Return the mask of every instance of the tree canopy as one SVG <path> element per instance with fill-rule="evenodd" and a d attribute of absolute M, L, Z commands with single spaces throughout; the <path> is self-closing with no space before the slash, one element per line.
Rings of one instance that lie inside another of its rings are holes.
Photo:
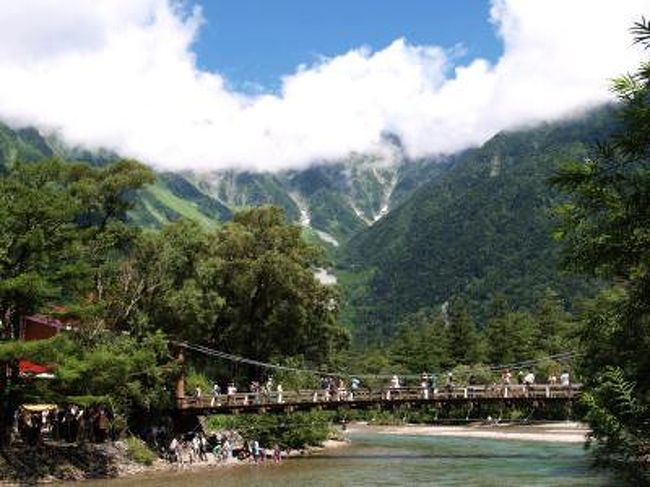
<path fill-rule="evenodd" d="M 334 350 L 346 346 L 347 336 L 337 323 L 338 295 L 335 287 L 323 285 L 315 277 L 315 269 L 324 262 L 320 249 L 303 241 L 300 227 L 286 223 L 280 209 L 264 207 L 242 211 L 229 223 L 214 229 L 183 219 L 156 230 L 144 230 L 127 224 L 126 214 L 133 204 L 135 193 L 154 180 L 152 171 L 139 163 L 127 159 L 100 167 L 54 159 L 46 161 L 14 164 L 0 176 L 0 316 L 4 341 L 0 346 L 0 360 L 9 365 L 13 374 L 3 375 L 3 414 L 7 417 L 18 402 L 37 397 L 43 400 L 107 401 L 123 414 L 169 406 L 174 380 L 179 371 L 172 342 L 186 340 L 263 361 L 288 360 L 313 366 L 326 364 Z M 22 318 L 36 312 L 56 315 L 69 321 L 73 330 L 49 340 L 29 343 L 17 341 Z M 18 360 L 25 358 L 54 365 L 57 379 L 46 383 L 29 383 L 18 377 Z M 191 356 L 190 362 L 205 365 L 217 376 L 233 371 Z M 260 370 L 239 370 L 240 378 L 259 378 Z"/>
<path fill-rule="evenodd" d="M 650 418 L 647 413 L 650 396 L 650 304 L 650 96 L 650 64 L 644 61 L 636 72 L 622 76 L 613 82 L 612 90 L 620 99 L 620 131 L 601 144 L 596 157 L 569 163 L 551 181 L 569 195 L 569 200 L 556 209 L 563 223 L 557 234 L 564 241 L 564 263 L 566 268 L 606 279 L 613 285 L 585 309 L 581 341 L 584 352 L 581 366 L 589 379 L 590 390 L 586 397 L 589 418 L 600 458 L 647 477 L 647 457 L 650 452 Z M 644 19 L 631 28 L 636 40 L 645 48 L 650 48 L 650 22 Z"/>

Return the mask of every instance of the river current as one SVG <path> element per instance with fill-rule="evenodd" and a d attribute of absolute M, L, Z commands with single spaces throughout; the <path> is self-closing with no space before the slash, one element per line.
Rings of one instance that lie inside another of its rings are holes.
<path fill-rule="evenodd" d="M 349 446 L 326 451 L 313 456 L 285 460 L 281 465 L 245 466 L 209 470 L 202 472 L 163 474 L 153 476 L 90 482 L 83 485 L 104 485 L 115 487 L 241 486 L 245 487 L 264 486 L 278 487 L 301 486 L 421 486 L 429 485 L 452 486 L 610 486 L 622 484 L 615 477 L 589 468 L 590 458 L 581 445 L 525 441 L 388 435 L 374 433 L 352 434 Z"/>

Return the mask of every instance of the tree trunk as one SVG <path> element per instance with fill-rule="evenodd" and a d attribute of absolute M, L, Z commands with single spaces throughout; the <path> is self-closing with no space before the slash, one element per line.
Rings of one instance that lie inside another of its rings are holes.
<path fill-rule="evenodd" d="M 14 415 L 18 406 L 15 391 L 15 387 L 19 381 L 19 360 L 0 362 L 0 392 L 2 396 L 2 404 L 0 404 L 0 448 L 8 446 L 10 442 Z M 6 340 L 16 340 L 20 338 L 20 332 L 22 317 L 21 313 L 13 312 L 8 323 L 4 328 L 3 338 Z"/>

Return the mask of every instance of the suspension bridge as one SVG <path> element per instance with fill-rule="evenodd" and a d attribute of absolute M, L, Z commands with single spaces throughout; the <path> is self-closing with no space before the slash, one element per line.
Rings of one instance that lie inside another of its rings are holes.
<path fill-rule="evenodd" d="M 318 410 L 386 409 L 428 407 L 442 409 L 457 406 L 466 406 L 475 411 L 492 406 L 538 408 L 542 409 L 552 405 L 570 406 L 581 396 L 582 384 L 517 384 L 455 385 L 451 382 L 441 387 L 435 387 L 425 380 L 415 387 L 392 386 L 371 388 L 367 387 L 350 387 L 343 385 L 319 389 L 283 390 L 279 388 L 262 387 L 258 390 L 246 392 L 236 392 L 231 390 L 224 394 L 185 394 L 185 384 L 181 378 L 176 391 L 176 406 L 179 413 L 199 416 L 213 414 L 263 414 Z M 328 376 L 332 378 L 353 377 L 360 379 L 389 380 L 393 375 L 358 374 L 326 372 L 263 362 L 185 342 L 175 342 L 182 349 L 212 357 L 268 369 L 310 374 L 316 377 Z M 566 352 L 547 357 L 491 367 L 492 372 L 529 368 L 543 360 L 553 359 L 566 362 L 575 356 L 575 352 Z M 405 380 L 422 380 L 422 374 L 400 375 Z"/>

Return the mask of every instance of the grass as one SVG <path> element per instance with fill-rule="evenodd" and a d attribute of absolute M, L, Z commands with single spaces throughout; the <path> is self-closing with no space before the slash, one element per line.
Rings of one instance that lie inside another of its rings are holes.
<path fill-rule="evenodd" d="M 145 465 L 151 465 L 156 458 L 155 454 L 146 444 L 143 440 L 133 436 L 130 436 L 126 438 L 127 451 L 128 457 L 137 463 Z"/>
<path fill-rule="evenodd" d="M 153 197 L 164 205 L 170 208 L 184 217 L 198 222 L 209 227 L 214 227 L 217 223 L 216 221 L 203 214 L 198 208 L 195 203 L 181 199 L 173 194 L 160 182 L 156 182 L 155 184 L 147 188 L 147 192 Z"/>

